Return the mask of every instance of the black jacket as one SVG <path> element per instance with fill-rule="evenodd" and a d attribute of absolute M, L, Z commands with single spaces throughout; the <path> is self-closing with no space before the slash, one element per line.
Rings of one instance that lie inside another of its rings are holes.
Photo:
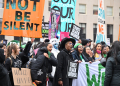
<path fill-rule="evenodd" d="M 72 79 L 70 79 L 67 77 L 67 73 L 68 61 L 73 61 L 73 58 L 71 53 L 69 52 L 71 51 L 66 51 L 68 50 L 64 49 L 58 54 L 57 58 L 58 62 L 58 66 L 57 66 L 54 78 L 53 86 L 59 86 L 58 83 L 58 81 L 63 81 L 63 86 L 72 86 Z"/>
<path fill-rule="evenodd" d="M 0 49 L 0 86 L 11 86 L 11 85 L 8 73 L 6 69 L 3 64 L 4 60 L 5 62 L 4 50 Z"/>
<path fill-rule="evenodd" d="M 76 60 L 81 60 L 82 61 L 79 55 L 75 49 L 74 52 L 72 52 L 73 59 Z M 85 54 L 81 54 L 83 58 L 85 61 L 85 62 L 89 62 L 89 60 L 83 55 Z"/>
<path fill-rule="evenodd" d="M 25 68 L 25 63 L 26 65 L 27 61 L 29 61 L 28 53 L 29 53 L 32 43 L 30 42 L 28 42 L 23 52 L 20 53 L 16 58 L 15 60 L 11 55 L 11 57 L 6 59 L 5 64 L 5 66 L 8 71 L 10 79 L 12 86 L 14 86 L 13 79 L 12 72 L 11 68 L 13 67 L 18 68 L 22 68 L 20 67 Z"/>
<path fill-rule="evenodd" d="M 105 73 L 105 77 L 104 86 L 120 86 L 120 80 L 119 82 L 120 78 L 120 51 L 119 51 L 117 56 L 117 60 L 119 61 L 116 62 L 115 58 L 112 56 L 107 59 L 106 68 Z"/>
<path fill-rule="evenodd" d="M 43 47 L 44 48 L 40 48 L 38 51 L 37 56 L 36 54 L 37 58 L 34 65 L 33 63 L 31 66 L 31 72 L 32 80 L 34 81 L 35 80 L 42 81 L 44 83 L 46 80 L 46 73 L 51 73 L 52 71 L 52 66 L 57 66 L 57 62 L 58 64 L 57 60 L 51 52 L 51 54 L 50 59 L 47 59 L 44 55 L 44 53 L 48 53 L 47 49 Z M 40 73 L 41 71 L 41 75 Z"/>

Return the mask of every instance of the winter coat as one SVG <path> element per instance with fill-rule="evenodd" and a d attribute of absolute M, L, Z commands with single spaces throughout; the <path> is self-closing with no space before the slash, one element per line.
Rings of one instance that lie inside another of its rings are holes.
<path fill-rule="evenodd" d="M 73 58 L 71 52 L 66 50 L 67 49 L 63 49 L 62 52 L 61 50 L 57 57 L 58 62 L 58 66 L 57 66 L 54 78 L 53 86 L 59 86 L 58 81 L 63 81 L 63 86 L 72 86 L 72 79 L 71 79 L 67 77 L 67 73 L 68 61 L 73 61 Z"/>
<path fill-rule="evenodd" d="M 105 72 L 105 77 L 104 86 L 120 86 L 120 80 L 119 82 L 120 78 L 120 52 L 119 50 L 117 57 L 117 63 L 114 57 L 113 56 L 113 55 L 107 59 L 106 67 Z"/>
<path fill-rule="evenodd" d="M 3 64 L 3 63 L 5 60 L 4 50 L 0 49 L 0 86 L 11 86 L 11 85 L 8 73 L 6 69 Z"/>
<path fill-rule="evenodd" d="M 13 67 L 18 68 L 22 68 L 20 67 L 25 68 L 25 66 L 27 62 L 28 60 L 29 62 L 29 57 L 27 56 L 31 47 L 32 43 L 30 42 L 28 42 L 23 52 L 20 53 L 16 58 L 15 60 L 11 55 L 11 57 L 6 59 L 5 64 L 5 66 L 8 71 L 10 79 L 12 86 L 14 86 L 13 78 L 12 73 L 12 69 L 11 68 Z"/>
<path fill-rule="evenodd" d="M 46 79 L 46 75 L 47 73 L 51 73 L 52 71 L 52 66 L 57 66 L 58 63 L 57 60 L 51 52 L 51 54 L 50 59 L 46 58 L 44 55 L 44 53 L 48 53 L 47 49 L 44 47 L 42 49 L 41 47 L 38 51 L 36 57 L 37 55 L 37 58 L 35 62 L 35 64 L 31 65 L 31 72 L 32 80 L 34 81 L 35 80 L 42 81 L 42 83 L 45 83 Z"/>
<path fill-rule="evenodd" d="M 72 52 L 73 59 L 75 60 L 78 59 L 76 60 L 81 60 L 82 61 L 77 51 L 75 49 L 74 52 Z M 89 60 L 83 55 L 85 54 L 81 54 L 83 58 L 85 61 L 85 62 L 89 62 Z"/>

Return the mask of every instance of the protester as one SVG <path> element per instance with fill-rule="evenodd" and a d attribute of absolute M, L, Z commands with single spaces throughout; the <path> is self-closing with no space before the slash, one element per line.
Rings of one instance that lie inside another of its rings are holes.
<path fill-rule="evenodd" d="M 91 47 L 91 44 L 92 40 L 90 39 L 88 39 L 89 43 L 89 47 Z"/>
<path fill-rule="evenodd" d="M 120 77 L 120 42 L 119 41 L 115 41 L 112 45 L 110 53 L 111 53 L 110 57 L 107 58 L 107 61 L 105 71 L 105 77 L 104 86 L 120 86 L 120 81 L 119 83 Z"/>
<path fill-rule="evenodd" d="M 4 49 L 4 53 L 6 56 L 6 44 L 4 43 L 0 43 L 0 48 L 3 49 Z"/>
<path fill-rule="evenodd" d="M 99 43 L 97 43 L 95 47 L 94 52 L 95 61 L 100 61 L 102 57 L 101 54 L 102 45 Z"/>
<path fill-rule="evenodd" d="M 83 51 L 84 56 L 89 60 L 89 61 L 94 62 L 95 59 L 92 51 L 91 50 L 89 46 L 88 46 L 84 48 Z"/>
<path fill-rule="evenodd" d="M 82 45 L 86 47 L 86 46 L 90 46 L 89 41 L 88 39 L 82 39 Z"/>
<path fill-rule="evenodd" d="M 53 86 L 72 86 L 72 79 L 71 79 L 67 77 L 67 73 L 68 61 L 74 61 L 72 56 L 71 51 L 73 47 L 74 44 L 75 46 L 75 40 L 71 38 L 64 38 L 61 42 L 61 43 L 60 47 L 62 51 L 61 50 L 57 57 L 58 63 L 58 65 L 56 69 L 56 73 L 55 73 Z"/>
<path fill-rule="evenodd" d="M 105 45 L 103 46 L 102 47 L 102 51 L 101 49 L 102 53 L 101 51 L 102 58 L 106 58 L 107 56 L 107 49 Z"/>
<path fill-rule="evenodd" d="M 110 46 L 106 46 L 107 54 L 109 52 L 110 48 Z"/>
<path fill-rule="evenodd" d="M 78 43 L 74 46 L 75 51 L 74 49 L 74 53 L 73 51 L 72 54 L 74 60 L 78 60 L 79 63 L 84 62 L 90 62 L 88 61 L 92 62 L 84 56 L 83 52 L 83 48 L 82 44 Z"/>
<path fill-rule="evenodd" d="M 16 44 L 12 44 L 6 49 L 8 49 L 7 52 L 7 58 L 5 62 L 5 66 L 8 71 L 10 79 L 12 86 L 14 86 L 12 73 L 12 69 L 11 68 L 13 67 L 21 69 L 21 67 L 26 67 L 26 64 L 29 59 L 28 56 L 31 46 L 33 42 L 33 41 L 29 42 L 28 42 L 23 52 L 19 53 L 20 51 L 19 46 Z"/>
<path fill-rule="evenodd" d="M 2 49 L 0 49 L 0 86 L 11 86 L 11 85 L 8 73 L 6 69 L 3 64 L 4 64 L 5 59 L 4 50 Z"/>
<path fill-rule="evenodd" d="M 52 49 L 52 44 L 48 43 L 46 43 L 42 46 L 44 47 L 41 47 L 38 51 L 36 56 L 37 58 L 35 62 L 36 63 L 32 65 L 31 68 L 31 73 L 32 79 L 37 85 L 38 86 L 46 86 L 46 76 L 47 74 L 52 72 L 52 66 L 57 66 L 57 59 L 55 58 L 53 53 L 51 53 Z M 49 77 L 48 75 L 47 77 Z"/>

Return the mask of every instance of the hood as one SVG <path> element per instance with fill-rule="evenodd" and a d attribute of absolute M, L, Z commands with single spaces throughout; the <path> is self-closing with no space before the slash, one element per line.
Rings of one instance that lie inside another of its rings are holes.
<path fill-rule="evenodd" d="M 0 63 L 3 63 L 5 60 L 4 50 L 2 49 L 0 49 Z"/>
<path fill-rule="evenodd" d="M 48 53 L 48 51 L 46 47 L 41 47 L 43 48 L 39 48 L 37 52 L 37 56 L 42 55 L 44 53 Z"/>

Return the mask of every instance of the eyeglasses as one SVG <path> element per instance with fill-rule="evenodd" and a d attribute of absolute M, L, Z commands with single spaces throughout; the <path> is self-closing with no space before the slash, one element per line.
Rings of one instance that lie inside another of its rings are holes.
<path fill-rule="evenodd" d="M 75 45 L 73 43 L 69 43 L 69 45 Z"/>
<path fill-rule="evenodd" d="M 79 46 L 78 48 L 83 48 L 83 46 Z"/>

